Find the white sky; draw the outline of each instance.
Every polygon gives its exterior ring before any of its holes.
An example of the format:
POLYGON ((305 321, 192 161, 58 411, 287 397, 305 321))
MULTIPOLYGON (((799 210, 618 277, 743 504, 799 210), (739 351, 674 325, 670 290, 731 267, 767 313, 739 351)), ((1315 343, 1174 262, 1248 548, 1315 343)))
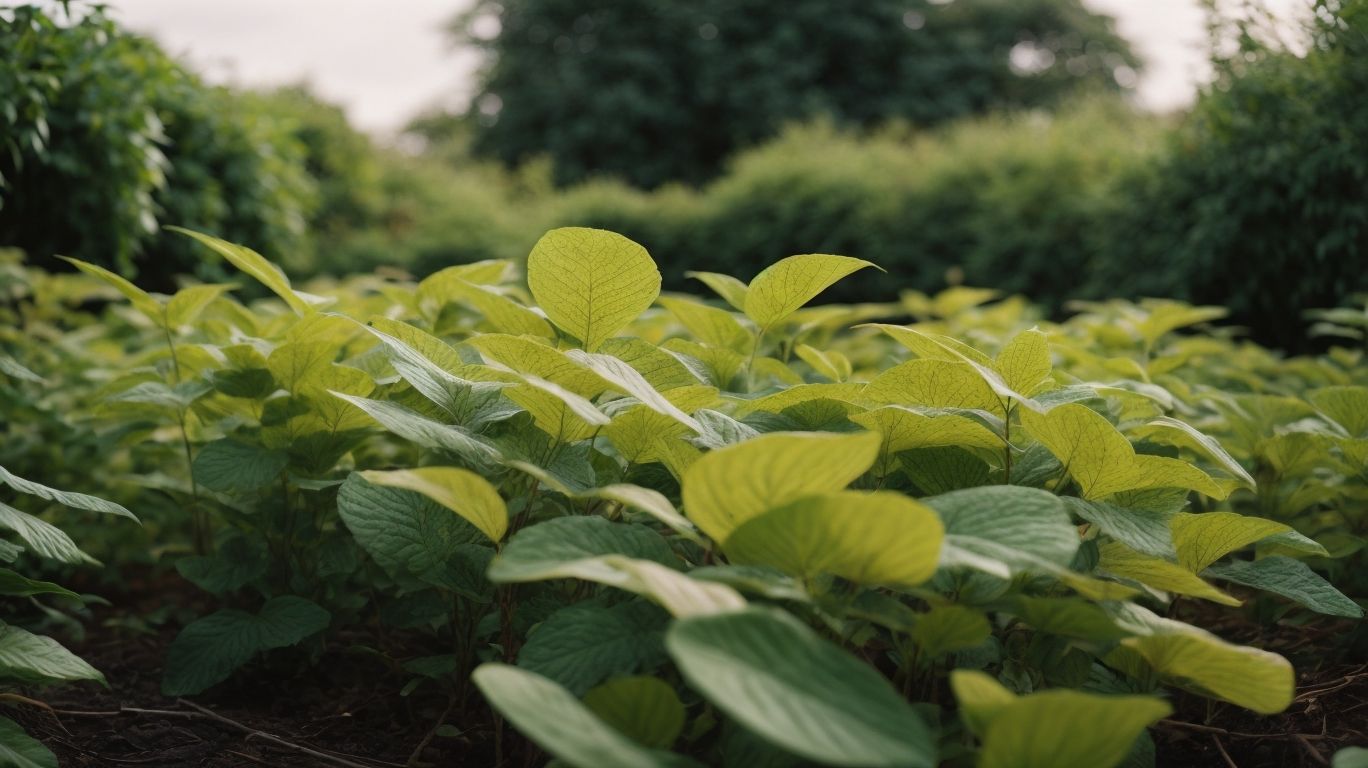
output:
MULTIPOLYGON (((322 96, 343 106, 355 124, 378 135, 396 130, 421 109, 440 104, 461 105, 469 93, 477 59, 472 52, 452 50, 442 31, 443 24, 468 3, 462 0, 147 0, 109 0, 115 17, 134 29, 153 35, 172 53, 185 58, 212 82, 248 85, 267 85, 308 80, 322 96)), ((1198 84, 1206 76, 1203 19, 1199 0, 1084 0, 1086 5, 1116 17, 1121 32, 1148 63, 1139 85, 1139 102, 1152 109, 1170 110, 1190 104, 1198 84)), ((1264 0, 1268 6, 1283 10, 1303 6, 1307 0, 1264 0)))

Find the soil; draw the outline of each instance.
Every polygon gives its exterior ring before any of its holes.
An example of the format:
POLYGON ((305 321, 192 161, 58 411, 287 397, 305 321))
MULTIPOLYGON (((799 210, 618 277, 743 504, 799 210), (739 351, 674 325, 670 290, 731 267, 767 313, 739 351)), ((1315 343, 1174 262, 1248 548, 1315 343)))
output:
MULTIPOLYGON (((180 628, 166 625, 144 633, 117 628, 119 616, 145 616, 172 601, 208 614, 214 607, 175 574, 128 581, 129 594, 110 598, 117 607, 98 610, 88 640, 67 646, 106 675, 110 688, 84 683, 25 692, 53 709, 20 706, 6 711, 56 754, 63 768, 146 766, 150 768, 235 768, 239 766, 377 768, 491 766, 492 722, 477 693, 464 692, 471 704, 462 712, 460 691, 445 691, 430 682, 403 696, 403 687, 413 678, 379 656, 354 650, 355 646, 374 646, 377 639, 360 633, 336 638, 312 664, 305 656, 274 658, 272 664, 254 663, 232 679, 191 700, 162 696, 160 685, 166 650, 180 628)), ((408 639, 388 636, 385 647, 402 647, 408 639)), ((440 653, 440 649, 414 648, 414 656, 440 653)))
MULTIPOLYGON (((96 623, 106 627, 70 647, 108 676, 109 689, 87 683, 25 693, 51 707, 17 706, 7 711, 54 751, 63 767, 227 768, 241 766, 376 768, 494 766, 492 718, 473 692, 445 691, 430 683, 402 696, 402 688, 411 678, 378 656, 348 649, 376 642, 363 634, 338 638, 311 665, 304 657, 257 664, 192 701, 165 697, 159 692, 163 659, 178 628, 166 625, 148 633, 119 629, 118 616, 143 616, 172 600, 213 610, 200 594, 173 575, 128 580, 128 593, 96 614, 96 623)), ((1335 750, 1345 746, 1368 746, 1368 663, 1345 663, 1342 647, 1355 622, 1318 622, 1313 629, 1255 624, 1236 612, 1195 604, 1181 605, 1178 617, 1201 624, 1231 641, 1253 644, 1289 657, 1299 671, 1296 703, 1283 713, 1268 717, 1180 692, 1173 697, 1174 714, 1151 729, 1160 767, 1273 768, 1327 766, 1335 750)), ((506 766, 536 765, 537 755, 518 750, 506 766)), ((402 646, 406 639, 389 636, 386 647, 402 646)), ((413 656, 437 652, 415 647, 413 656)))

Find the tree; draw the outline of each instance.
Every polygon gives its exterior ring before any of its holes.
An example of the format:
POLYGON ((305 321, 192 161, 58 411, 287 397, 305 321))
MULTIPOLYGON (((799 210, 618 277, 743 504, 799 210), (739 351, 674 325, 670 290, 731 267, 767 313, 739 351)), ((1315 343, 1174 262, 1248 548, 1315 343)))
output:
POLYGON ((1095 294, 1114 294, 1120 285, 1137 294, 1174 296, 1197 302, 1222 304, 1262 342, 1293 350, 1306 346, 1304 310, 1336 306, 1368 286, 1368 100, 1368 0, 1317 0, 1302 42, 1290 48, 1277 41, 1277 28, 1254 14, 1216 17, 1214 28, 1216 81, 1203 94, 1161 161, 1126 193, 1136 202, 1109 227, 1112 243, 1095 294))
POLYGON ((587 5, 583 0, 484 0, 453 24, 453 33, 486 51, 486 66, 468 115, 476 127, 474 150, 512 165, 544 153, 553 158, 558 183, 570 183, 598 174, 614 175, 648 188, 673 180, 698 182, 714 176, 733 152, 774 135, 785 123, 825 115, 841 126, 868 126, 898 118, 925 125, 1000 108, 1049 106, 1082 87, 1121 91, 1131 86, 1140 63, 1107 17, 1087 11, 1079 0, 870 0, 858 3, 824 0, 775 3, 764 0, 625 0, 587 5))
POLYGON ((168 289, 176 273, 195 272, 208 279, 223 275, 220 265, 187 239, 163 236, 161 224, 179 224, 250 244, 293 265, 308 257, 305 227, 315 206, 314 182, 305 170, 305 149, 285 121, 226 89, 207 87, 147 39, 122 30, 99 6, 36 4, 0 11, 0 245, 24 248, 43 266, 59 268, 56 253, 110 266, 128 275, 143 272, 147 285, 168 289))

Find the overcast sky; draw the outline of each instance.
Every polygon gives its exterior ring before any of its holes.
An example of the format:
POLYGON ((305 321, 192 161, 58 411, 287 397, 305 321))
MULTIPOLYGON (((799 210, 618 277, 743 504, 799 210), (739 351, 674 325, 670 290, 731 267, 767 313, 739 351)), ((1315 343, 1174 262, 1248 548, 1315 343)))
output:
MULTIPOLYGON (((395 130, 420 110, 440 104, 461 105, 469 94, 477 58, 469 51, 452 50, 441 30, 444 23, 467 3, 462 0, 110 0, 115 16, 132 28, 155 36, 171 53, 183 57, 213 82, 247 85, 267 85, 308 80, 324 98, 342 104, 355 124, 379 135, 395 130)), ((1116 17, 1120 33, 1131 41, 1148 65, 1139 84, 1139 99, 1144 106, 1163 111, 1188 105, 1206 74, 1203 17, 1198 0, 1084 0, 1086 5, 1116 17)), ((1268 5, 1284 9, 1302 6, 1306 0, 1266 0, 1268 5)))

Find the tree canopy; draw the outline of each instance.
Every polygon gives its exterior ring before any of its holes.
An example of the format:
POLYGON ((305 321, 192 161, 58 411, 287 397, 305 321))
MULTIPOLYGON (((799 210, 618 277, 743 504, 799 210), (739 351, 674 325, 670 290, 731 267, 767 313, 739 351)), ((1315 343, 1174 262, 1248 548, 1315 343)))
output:
POLYGON ((488 58, 469 115, 476 126, 474 150, 513 165, 544 153, 554 161, 557 183, 570 183, 597 175, 612 175, 649 188, 674 180, 697 183, 716 175, 733 151, 765 140, 787 123, 825 115, 844 126, 866 126, 897 119, 925 125, 995 109, 1048 106, 1080 88, 1123 91, 1132 85, 1140 62, 1106 16, 1088 11, 1079 0, 871 0, 859 3, 819 0, 774 3, 763 0, 624 0, 587 6, 579 0, 484 0, 452 24, 454 35, 482 46, 488 58))

